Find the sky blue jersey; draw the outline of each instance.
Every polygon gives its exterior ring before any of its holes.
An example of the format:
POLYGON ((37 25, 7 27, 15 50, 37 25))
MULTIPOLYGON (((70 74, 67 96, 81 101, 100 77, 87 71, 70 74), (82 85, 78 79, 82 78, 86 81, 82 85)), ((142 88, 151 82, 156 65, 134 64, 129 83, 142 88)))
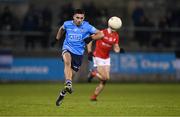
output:
POLYGON ((85 44, 84 39, 90 36, 90 35, 95 33, 97 29, 88 23, 89 22, 83 21, 82 24, 79 26, 78 26, 72 22, 74 21, 72 20, 68 21, 65 21, 63 25, 63 27, 66 32, 65 40, 64 41, 62 50, 68 50, 73 53, 77 55, 83 55, 85 48, 85 44))

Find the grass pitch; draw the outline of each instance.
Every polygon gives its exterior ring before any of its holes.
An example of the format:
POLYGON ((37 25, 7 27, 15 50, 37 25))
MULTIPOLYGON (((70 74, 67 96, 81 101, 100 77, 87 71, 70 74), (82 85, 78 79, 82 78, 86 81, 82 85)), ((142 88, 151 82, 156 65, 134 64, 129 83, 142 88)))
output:
POLYGON ((180 116, 180 84, 114 84, 108 83, 104 90, 98 98, 98 102, 90 102, 89 98, 95 88, 96 83, 90 84, 73 84, 75 91, 72 95, 68 94, 65 98, 62 105, 59 107, 55 107, 55 101, 59 92, 59 90, 63 87, 62 83, 57 84, 53 83, 37 84, 23 83, 25 84, 0 84, 0 116, 72 116, 70 115, 77 116, 180 116))

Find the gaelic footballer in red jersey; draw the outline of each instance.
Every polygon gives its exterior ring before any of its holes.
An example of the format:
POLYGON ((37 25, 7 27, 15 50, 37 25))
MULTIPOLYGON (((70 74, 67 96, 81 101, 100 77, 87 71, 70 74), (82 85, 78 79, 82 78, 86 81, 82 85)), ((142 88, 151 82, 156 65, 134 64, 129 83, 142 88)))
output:
POLYGON ((97 40, 96 42, 96 46, 95 50, 93 54, 95 57, 99 57, 105 59, 109 58, 109 54, 113 46, 116 44, 117 48, 119 47, 118 42, 119 44, 119 36, 117 32, 113 31, 112 32, 110 28, 109 28, 102 30, 102 31, 104 35, 104 36, 101 40, 97 40))
MULTIPOLYGON (((120 51, 119 40, 119 35, 116 31, 121 27, 122 23, 120 18, 116 17, 113 20, 113 21, 117 22, 114 24, 116 24, 114 28, 113 25, 109 24, 110 20, 112 24, 112 18, 114 18, 114 17, 111 17, 108 22, 108 27, 108 28, 100 31, 103 32, 104 36, 102 39, 98 40, 96 40, 96 45, 95 49, 93 53, 93 62, 94 66, 95 69, 89 71, 91 72, 88 75, 88 82, 92 82, 90 81, 94 78, 98 78, 100 82, 99 83, 90 99, 93 101, 96 101, 98 96, 104 88, 107 80, 109 80, 110 76, 110 55, 109 57, 110 52, 112 49, 117 53, 121 52, 120 51), (119 25, 117 28, 117 24, 119 23, 119 25), (114 20, 117 19, 119 20, 114 20)), ((92 53, 92 43, 88 44, 88 52, 91 53, 92 53)), ((88 57, 89 59, 91 58, 89 57, 88 57)), ((92 55, 92 54, 88 54, 91 55, 92 55)))

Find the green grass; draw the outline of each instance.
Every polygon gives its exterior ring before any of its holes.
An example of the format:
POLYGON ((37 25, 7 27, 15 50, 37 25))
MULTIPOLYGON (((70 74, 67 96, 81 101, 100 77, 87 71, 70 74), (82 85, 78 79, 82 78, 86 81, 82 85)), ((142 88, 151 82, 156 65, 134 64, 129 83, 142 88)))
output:
POLYGON ((180 84, 113 84, 109 83, 101 94, 98 98, 98 102, 92 102, 88 100, 93 91, 97 83, 91 84, 73 84, 75 91, 72 95, 68 94, 60 107, 55 107, 55 101, 58 95, 59 89, 63 87, 62 83, 56 84, 55 83, 35 84, 26 83, 24 84, 0 84, 0 116, 60 116, 58 115, 65 116, 73 115, 76 116, 180 116, 180 84))

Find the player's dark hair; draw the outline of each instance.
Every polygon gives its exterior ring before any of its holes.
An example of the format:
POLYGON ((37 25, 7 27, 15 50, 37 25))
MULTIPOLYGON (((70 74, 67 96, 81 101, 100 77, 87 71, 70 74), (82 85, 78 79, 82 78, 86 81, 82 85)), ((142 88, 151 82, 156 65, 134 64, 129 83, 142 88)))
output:
POLYGON ((85 16, 85 11, 82 9, 75 9, 74 12, 74 14, 84 14, 85 16))

